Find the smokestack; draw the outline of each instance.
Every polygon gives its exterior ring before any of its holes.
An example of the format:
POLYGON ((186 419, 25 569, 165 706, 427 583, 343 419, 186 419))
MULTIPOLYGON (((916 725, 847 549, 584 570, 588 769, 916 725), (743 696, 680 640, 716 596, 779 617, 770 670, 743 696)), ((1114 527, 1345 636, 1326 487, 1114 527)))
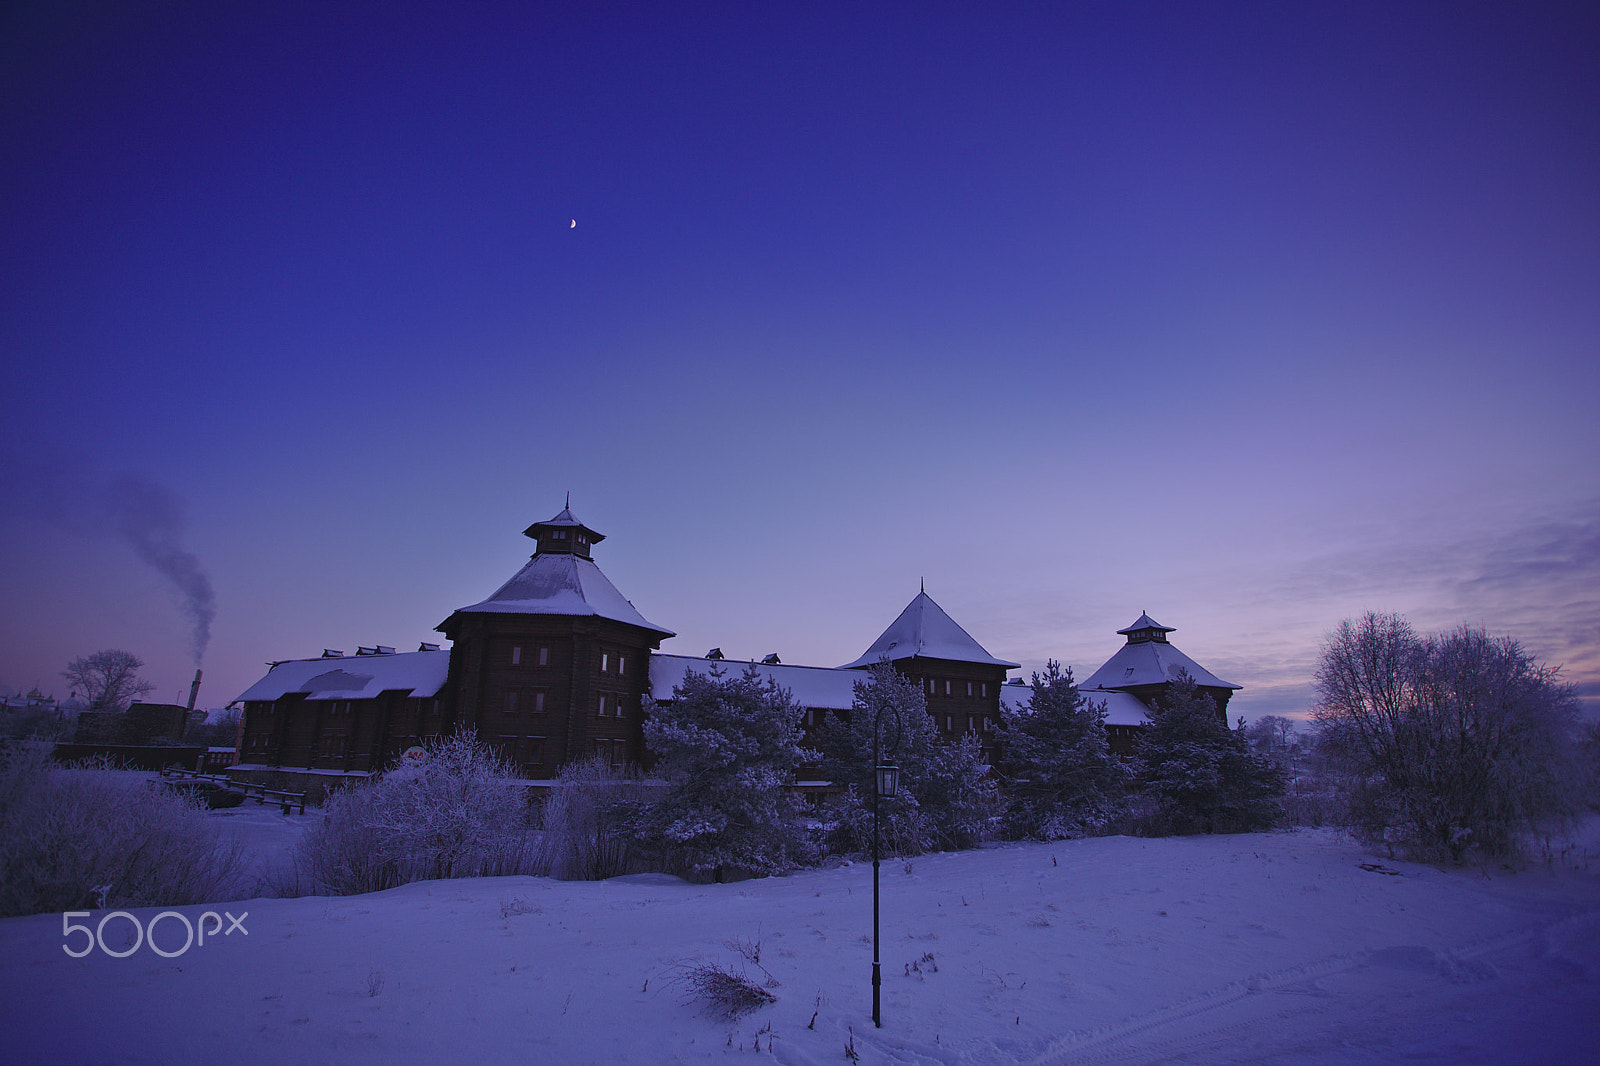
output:
POLYGON ((202 676, 202 671, 197 669, 192 683, 187 706, 187 712, 193 713, 202 676))

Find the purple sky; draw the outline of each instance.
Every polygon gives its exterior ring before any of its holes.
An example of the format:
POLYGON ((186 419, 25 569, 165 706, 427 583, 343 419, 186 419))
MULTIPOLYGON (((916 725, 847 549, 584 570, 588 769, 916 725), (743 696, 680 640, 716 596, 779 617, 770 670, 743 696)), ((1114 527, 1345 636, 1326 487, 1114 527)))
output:
POLYGON ((380 643, 413 650, 452 609, 484 598, 533 550, 518 533, 563 505, 608 536, 595 560, 647 618, 680 633, 662 649, 835 666, 860 654, 916 593, 919 584, 992 653, 1036 668, 1052 656, 1088 674, 1122 642, 1114 633, 1147 610, 1197 662, 1244 688, 1233 707, 1246 716, 1303 711, 1321 636, 1362 609, 1398 611, 1426 630, 1470 622, 1516 637, 1600 704, 1600 15, 1595 4, 418 5, 242 3, 80 4, 10 3, 0 15, 0 344, 9 388, 0 456, 0 684, 64 694, 65 661, 105 646, 135 651, 162 700, 187 696, 197 619, 164 572, 215 594, 202 704, 225 704, 276 660, 380 643))

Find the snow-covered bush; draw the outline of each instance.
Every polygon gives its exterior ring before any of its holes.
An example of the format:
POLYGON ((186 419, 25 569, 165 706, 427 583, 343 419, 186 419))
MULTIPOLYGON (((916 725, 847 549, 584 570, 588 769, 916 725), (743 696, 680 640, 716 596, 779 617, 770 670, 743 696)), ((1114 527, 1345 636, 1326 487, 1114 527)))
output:
POLYGON ((1104 832, 1118 813, 1128 774, 1121 760, 1110 751, 1104 724, 1105 705, 1086 698, 1077 688, 1070 669, 1063 672, 1059 663, 1050 659, 1043 674, 1034 672, 1029 703, 1017 712, 1005 708, 1000 724, 1005 766, 1011 777, 1005 790, 1006 800, 1001 821, 1002 830, 1009 839, 1066 839, 1104 832))
POLYGON ((225 900, 240 892, 243 855, 238 841, 224 839, 218 827, 183 797, 150 788, 142 775, 99 767, 66 768, 52 765, 46 752, 22 745, 0 758, 0 917, 98 907, 173 906, 225 900))
POLYGON ((856 682, 854 703, 848 720, 831 719, 821 737, 823 775, 848 789, 829 804, 826 842, 832 852, 862 854, 872 847, 875 722, 882 728, 881 755, 901 768, 899 792, 878 802, 882 854, 914 855, 931 850, 950 850, 976 846, 982 840, 994 803, 994 785, 977 736, 967 735, 948 742, 940 739, 920 685, 900 674, 887 660, 872 667, 865 680, 856 682))
POLYGON ((617 768, 598 758, 586 762, 569 764, 562 771, 544 807, 540 866, 556 878, 564 880, 600 880, 640 870, 641 859, 635 833, 647 804, 660 801, 662 790, 657 780, 641 778, 636 770, 617 768))
POLYGON ((1244 832, 1267 829, 1283 820, 1280 798, 1285 788, 1285 773, 1269 759, 1252 755, 1243 729, 1229 729, 1214 700, 1185 672, 1171 685, 1166 695, 1156 701, 1149 714, 1151 724, 1138 739, 1135 774, 1151 807, 1153 818, 1143 829, 1155 833, 1244 832))
POLYGON ((295 849, 295 864, 320 892, 351 894, 381 890, 417 880, 536 873, 537 849, 529 823, 526 791, 509 767, 472 734, 457 734, 431 745, 424 758, 398 766, 370 781, 330 795, 325 819, 305 835, 295 849))
POLYGON ((655 771, 665 783, 660 803, 643 809, 639 825, 641 842, 662 850, 668 868, 696 875, 721 878, 726 870, 768 875, 792 868, 806 860, 806 843, 798 819, 798 799, 789 787, 804 755, 799 745, 801 712, 787 691, 752 667, 735 677, 714 666, 707 675, 688 670, 670 702, 650 703, 644 730, 647 746, 660 757, 655 771))
POLYGON ((1492 638, 1482 629, 1465 627, 1439 635, 1418 635, 1402 617, 1368 612, 1360 621, 1342 621, 1324 644, 1317 675, 1322 742, 1347 790, 1350 824, 1367 839, 1400 845, 1416 858, 1463 858, 1469 850, 1497 856, 1514 850, 1526 835, 1562 829, 1586 805, 1586 777, 1579 760, 1576 692, 1509 638, 1492 638))

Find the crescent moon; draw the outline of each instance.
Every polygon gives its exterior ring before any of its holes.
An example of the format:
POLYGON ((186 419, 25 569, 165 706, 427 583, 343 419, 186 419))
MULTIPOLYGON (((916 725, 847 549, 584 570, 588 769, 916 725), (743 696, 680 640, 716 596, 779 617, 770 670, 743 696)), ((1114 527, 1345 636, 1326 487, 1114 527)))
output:
POLYGON ((575 219, 571 220, 569 228, 575 228, 576 224, 575 219))

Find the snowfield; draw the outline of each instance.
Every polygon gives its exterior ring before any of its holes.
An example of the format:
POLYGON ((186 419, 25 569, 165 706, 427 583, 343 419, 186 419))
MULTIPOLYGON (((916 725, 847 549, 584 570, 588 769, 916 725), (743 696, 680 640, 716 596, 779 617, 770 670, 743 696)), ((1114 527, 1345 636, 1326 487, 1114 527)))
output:
MULTIPOLYGON (((419 883, 365 897, 257 899, 209 907, 240 916, 245 927, 167 960, 144 946, 128 957, 69 957, 59 913, 0 921, 0 1024, 8 1063, 454 1063, 645 1064, 771 1060, 793 1064, 880 1063, 1571 1063, 1592 1061, 1600 1023, 1600 825, 1591 821, 1583 841, 1550 866, 1445 870, 1376 857, 1332 831, 1160 839, 1104 838, 1045 845, 1004 846, 883 863, 883 1029, 870 1023, 871 864, 858 864, 730 885, 699 886, 656 875, 578 884, 523 877, 419 883), (697 961, 740 969, 772 990, 777 1002, 737 1019, 718 1017, 690 998, 681 976, 697 961)), ((296 820, 257 811, 246 819, 280 819, 264 839, 281 849, 296 820)), ((132 924, 118 917, 104 927, 113 951, 132 943, 132 924)), ((158 944, 173 952, 183 943, 182 925, 169 917, 158 928, 158 944)), ((193 920, 209 908, 180 907, 193 920)), ((145 924, 159 911, 133 912, 145 924)))

